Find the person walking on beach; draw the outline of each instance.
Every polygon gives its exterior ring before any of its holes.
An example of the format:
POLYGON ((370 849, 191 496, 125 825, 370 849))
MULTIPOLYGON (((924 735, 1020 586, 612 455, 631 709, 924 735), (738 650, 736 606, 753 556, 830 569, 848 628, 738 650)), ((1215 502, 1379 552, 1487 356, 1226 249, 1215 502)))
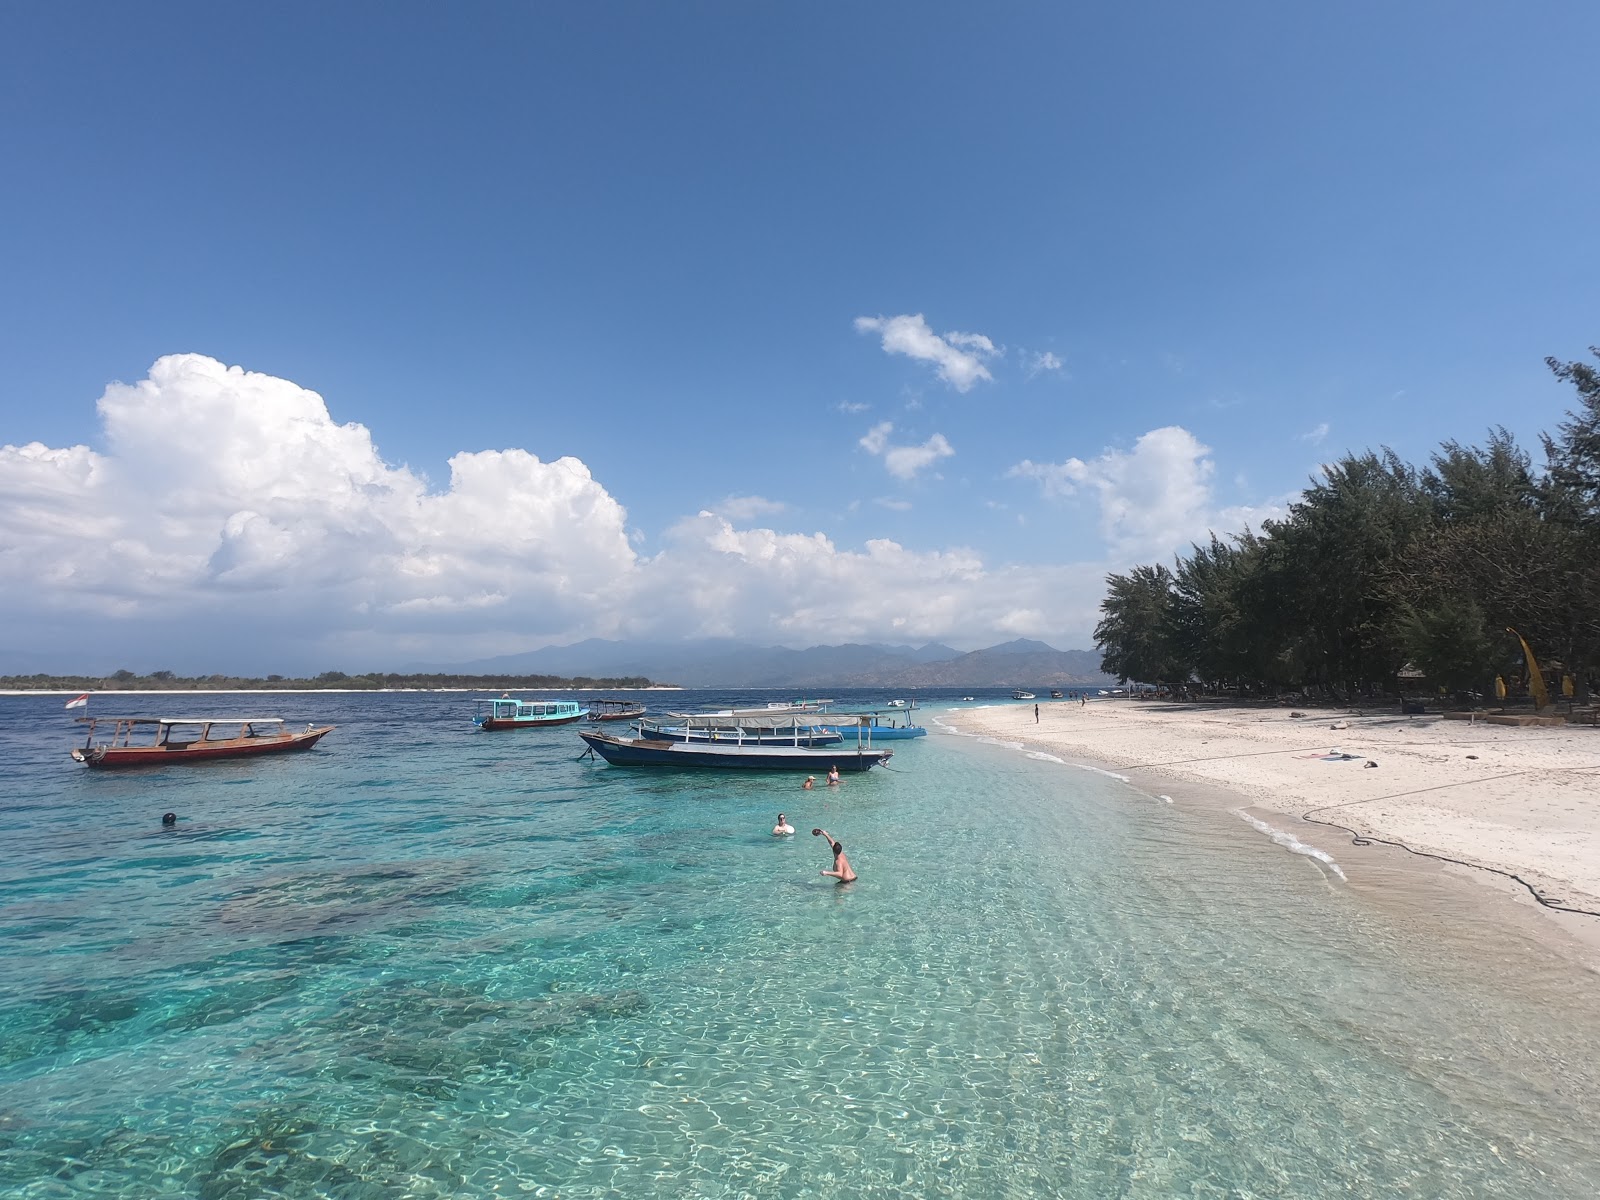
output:
POLYGON ((841 884, 855 881, 857 877, 845 855, 842 844, 821 828, 813 828, 812 835, 827 838, 834 855, 834 865, 832 870, 823 870, 819 874, 835 877, 841 884))
POLYGON ((1035 722, 1039 724, 1039 705, 1035 703, 1034 710, 1035 722))

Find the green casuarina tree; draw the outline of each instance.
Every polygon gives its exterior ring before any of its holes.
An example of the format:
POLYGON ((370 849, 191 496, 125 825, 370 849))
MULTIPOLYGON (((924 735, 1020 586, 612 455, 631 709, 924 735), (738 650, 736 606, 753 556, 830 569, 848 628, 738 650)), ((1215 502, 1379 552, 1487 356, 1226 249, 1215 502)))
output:
POLYGON ((1520 630, 1545 664, 1559 663, 1585 698, 1600 657, 1600 366, 1550 359, 1552 373, 1577 390, 1578 403, 1554 435, 1542 438, 1546 464, 1539 470, 1505 428, 1493 429, 1481 448, 1447 441, 1420 472, 1389 451, 1347 454, 1324 469, 1282 519, 1264 522, 1259 533, 1194 545, 1171 569, 1149 565, 1111 576, 1096 635, 1106 669, 1124 678, 1171 681, 1189 677, 1247 688, 1297 687, 1336 693, 1396 684, 1400 667, 1413 661, 1437 684, 1456 690, 1485 690, 1521 656, 1507 626, 1520 630))
POLYGON ((1410 659, 1433 685, 1455 693, 1475 692, 1487 697, 1495 676, 1509 671, 1513 660, 1507 652, 1507 638, 1492 630, 1480 607, 1468 597, 1446 597, 1424 609, 1408 611, 1401 630, 1410 659))
POLYGON ((1494 677, 1513 670, 1516 644, 1503 629, 1519 622, 1543 629, 1547 623, 1533 614, 1546 590, 1557 530, 1546 525, 1537 512, 1537 485, 1528 456, 1505 428, 1496 428, 1482 449, 1446 441, 1420 476, 1420 488, 1432 508, 1431 521, 1418 542, 1403 592, 1403 642, 1412 662, 1434 683, 1453 691, 1475 690, 1487 696, 1494 677))
POLYGON ((1366 684, 1392 685, 1405 657, 1402 632, 1404 580, 1415 547, 1431 515, 1413 470, 1387 448, 1380 454, 1347 455, 1330 465, 1290 510, 1288 518, 1267 528, 1279 587, 1258 597, 1263 625, 1283 631, 1298 630, 1303 641, 1296 647, 1306 681, 1333 689, 1355 690, 1366 684))
POLYGON ((1187 681, 1190 675, 1189 664, 1179 654, 1170 610, 1174 581, 1172 573, 1161 564, 1136 567, 1125 575, 1113 574, 1107 577, 1107 594, 1100 607, 1103 615, 1094 632, 1097 647, 1102 651, 1102 669, 1122 680, 1177 683, 1187 681))
POLYGON ((1207 544, 1193 546, 1191 556, 1178 558, 1168 610, 1174 647, 1181 660, 1190 664, 1196 677, 1212 686, 1238 686, 1241 681, 1259 679, 1264 661, 1259 652, 1263 643, 1249 622, 1245 607, 1245 586, 1260 557, 1260 540, 1247 531, 1232 544, 1212 534, 1207 544))
MULTIPOLYGON (((1574 522, 1600 523, 1600 370, 1582 361, 1565 362, 1548 357, 1545 361, 1557 378, 1573 384, 1578 393, 1579 407, 1559 428, 1559 437, 1543 436, 1547 460, 1547 498, 1553 507, 1552 515, 1574 522)), ((1591 352, 1600 361, 1600 347, 1590 347, 1591 352)))
MULTIPOLYGON (((1600 370, 1582 361, 1545 360, 1558 379, 1573 384, 1578 394, 1578 406, 1558 428, 1560 436, 1543 438, 1547 464, 1539 498, 1546 518, 1563 530, 1565 550, 1548 604, 1557 611, 1556 626, 1546 634, 1546 642, 1577 681, 1580 700, 1588 700, 1588 673, 1600 660, 1600 370)), ((1591 347, 1591 352, 1600 360, 1600 348, 1591 347)))

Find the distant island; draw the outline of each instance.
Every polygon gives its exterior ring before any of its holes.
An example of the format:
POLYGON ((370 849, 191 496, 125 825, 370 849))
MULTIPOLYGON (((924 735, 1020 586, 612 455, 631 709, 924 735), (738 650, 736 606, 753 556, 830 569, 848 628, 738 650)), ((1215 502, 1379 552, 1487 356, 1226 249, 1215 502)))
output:
POLYGON ((481 660, 401 664, 401 671, 352 674, 330 670, 311 677, 210 675, 183 678, 166 669, 141 673, 126 669, 102 674, 16 671, 17 667, 36 664, 0 651, 0 666, 10 666, 15 673, 0 675, 0 689, 12 691, 113 690, 186 691, 226 690, 579 689, 627 690, 651 688, 792 689, 876 688, 887 690, 1106 686, 1115 680, 1101 669, 1098 651, 1058 650, 1043 642, 1021 639, 966 653, 938 643, 913 646, 850 643, 797 649, 729 639, 629 642, 589 639, 578 643, 481 660))
POLYGON ((598 678, 519 674, 376 673, 353 675, 331 670, 310 678, 295 678, 272 674, 262 677, 243 677, 218 674, 185 678, 163 669, 144 675, 123 669, 106 676, 54 675, 0 676, 0 691, 37 692, 151 691, 155 692, 226 691, 472 690, 638 690, 665 686, 642 677, 598 678))

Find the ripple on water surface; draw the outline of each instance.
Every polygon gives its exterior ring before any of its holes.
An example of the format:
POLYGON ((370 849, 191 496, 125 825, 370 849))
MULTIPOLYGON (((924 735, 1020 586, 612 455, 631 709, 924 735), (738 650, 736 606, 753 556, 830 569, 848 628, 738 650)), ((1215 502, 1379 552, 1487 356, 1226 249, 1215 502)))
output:
MULTIPOLYGON (((1492 963, 1447 921, 1398 927, 1293 848, 1138 793, 1120 781, 1002 745, 936 735, 898 749, 892 768, 806 793, 792 779, 632 772, 578 759, 570 732, 487 736, 465 730, 459 697, 294 697, 283 716, 334 720, 341 729, 310 756, 235 769, 107 778, 41 760, 11 779, 17 849, 0 870, 0 933, 10 974, 0 1013, 0 1194, 239 1197, 569 1195, 1592 1196, 1600 1186, 1590 1144, 1600 1092, 1589 1057, 1600 1019, 1573 979, 1526 948, 1496 946, 1492 963), (817 874, 830 860, 812 825, 842 839, 861 880, 843 888, 817 874), (767 834, 780 808, 803 833, 792 839, 767 834), (165 808, 183 813, 178 831, 151 832, 165 808)), ((39 701, 12 701, 14 737, 40 736, 60 718, 39 701)))

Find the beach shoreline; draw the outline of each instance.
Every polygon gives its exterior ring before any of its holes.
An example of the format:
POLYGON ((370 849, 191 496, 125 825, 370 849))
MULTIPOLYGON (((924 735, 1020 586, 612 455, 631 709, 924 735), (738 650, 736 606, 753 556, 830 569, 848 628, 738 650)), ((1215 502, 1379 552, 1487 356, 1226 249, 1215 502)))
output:
POLYGON ((1590 727, 1512 727, 1368 710, 1257 708, 1200 702, 1101 700, 1084 705, 1065 699, 1032 705, 1000 703, 952 709, 945 721, 961 733, 1007 741, 1113 775, 1164 801, 1230 813, 1301 853, 1336 862, 1339 874, 1381 903, 1403 902, 1420 873, 1470 878, 1478 893, 1462 900, 1490 918, 1575 955, 1592 970, 1600 970, 1600 917, 1560 909, 1600 913, 1600 731, 1590 727), (1509 902, 1477 903, 1494 892, 1509 902))

